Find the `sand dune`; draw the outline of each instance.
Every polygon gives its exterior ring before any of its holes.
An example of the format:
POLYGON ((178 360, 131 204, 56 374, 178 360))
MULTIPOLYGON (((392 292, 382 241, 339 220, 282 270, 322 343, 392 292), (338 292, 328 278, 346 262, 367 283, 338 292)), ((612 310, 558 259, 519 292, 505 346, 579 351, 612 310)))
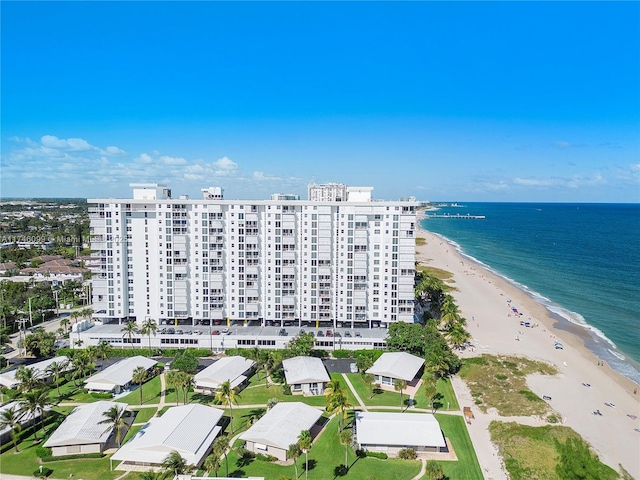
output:
MULTIPOLYGON (((547 309, 524 292, 475 263, 462 258, 454 248, 437 236, 422 230, 417 235, 426 238, 426 245, 417 247, 417 260, 422 264, 436 267, 452 272, 457 291, 452 292, 463 315, 468 321, 468 329, 472 336, 475 350, 462 352, 463 357, 483 354, 515 354, 555 364, 560 373, 555 376, 531 376, 526 379, 530 389, 540 396, 550 396, 549 405, 563 417, 563 424, 574 429, 594 447, 602 461, 617 470, 619 463, 636 478, 640 478, 640 432, 633 430, 640 427, 640 420, 628 418, 628 414, 640 417, 640 393, 633 395, 637 385, 605 365, 599 366, 599 359, 585 348, 581 337, 569 331, 553 328, 556 321, 547 309), (538 325, 531 329, 520 325, 520 319, 538 325), (556 349, 553 344, 557 341, 563 344, 564 349, 556 349), (601 410, 602 416, 592 415, 594 410, 601 410), (517 308, 521 316, 514 315, 512 307, 517 308), (614 404, 615 408, 606 406, 605 401, 614 404)), ((476 412, 477 419, 470 427, 470 434, 478 452, 479 460, 487 478, 506 478, 505 472, 501 470, 497 451, 489 444, 489 435, 486 428, 491 419, 501 419, 495 415, 486 415, 476 412)), ((472 405, 470 394, 460 380, 454 383, 463 405, 472 405)))

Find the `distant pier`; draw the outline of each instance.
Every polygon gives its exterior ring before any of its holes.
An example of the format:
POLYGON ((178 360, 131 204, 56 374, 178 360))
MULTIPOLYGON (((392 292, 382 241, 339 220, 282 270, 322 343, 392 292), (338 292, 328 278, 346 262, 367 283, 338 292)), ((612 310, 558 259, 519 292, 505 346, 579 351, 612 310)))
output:
POLYGON ((425 217, 428 218, 439 218, 462 219, 483 219, 487 218, 483 215, 475 215, 465 214, 467 215, 456 214, 450 215, 452 214, 426 214, 425 217))

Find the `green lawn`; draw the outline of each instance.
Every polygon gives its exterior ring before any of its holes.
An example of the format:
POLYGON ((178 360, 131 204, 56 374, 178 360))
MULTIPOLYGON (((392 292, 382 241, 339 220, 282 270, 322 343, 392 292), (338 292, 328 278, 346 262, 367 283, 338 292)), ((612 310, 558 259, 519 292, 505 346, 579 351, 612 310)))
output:
MULTIPOLYGON (((451 479, 480 480, 484 478, 462 416, 441 414, 435 415, 446 438, 449 439, 458 458, 458 461, 439 461, 446 475, 451 479)), ((426 476, 422 480, 429 480, 426 476)))
POLYGON ((121 441, 121 445, 123 445, 132 437, 142 428, 142 425, 138 425, 130 428, 125 436, 121 441))
MULTIPOLYGON (((345 446, 340 444, 337 433, 337 419, 334 418, 314 444, 309 454, 309 480, 316 480, 332 479, 336 477, 335 469, 344 462, 345 454, 345 446)), ((349 473, 343 478, 348 479, 406 480, 415 476, 420 470, 420 463, 416 461, 406 461, 394 459, 382 460, 371 458, 357 459, 353 450, 349 447, 349 463, 351 467, 349 473)), ((271 463, 255 460, 245 464, 239 458, 236 452, 232 451, 229 455, 229 476, 262 476, 267 480, 278 480, 281 475, 293 478, 295 474, 294 466, 281 466, 271 463)), ((304 465, 305 461, 304 455, 297 461, 300 478, 304 478, 304 465)), ((226 475, 224 459, 218 475, 226 475)))
MULTIPOLYGON (((142 405, 149 404, 157 404, 160 400, 160 376, 158 375, 146 382, 142 385, 143 395, 142 405)), ((116 401, 129 404, 130 405, 140 405, 140 394, 137 386, 136 389, 125 396, 117 399, 116 401)))
MULTIPOLYGON (((349 373, 347 376, 358 394, 366 406, 395 406, 400 407, 400 393, 398 392, 379 389, 374 390, 374 395, 372 399, 369 388, 362 375, 358 373, 349 373)), ((407 405, 409 397, 405 392, 403 395, 403 405, 407 405)))
MULTIPOLYGON (((438 410, 445 410, 458 411, 460 408, 451 384, 451 380, 446 378, 439 378, 436 385, 437 391, 442 397, 436 400, 441 406, 436 409, 438 410)), ((426 397, 424 391, 424 387, 422 384, 415 395, 415 406, 419 408, 430 408, 429 401, 426 397)))
POLYGON ((157 409, 156 407, 149 407, 151 408, 146 408, 134 409, 133 412, 136 412, 136 416, 133 423, 144 423, 148 422, 151 418, 155 416, 157 409))

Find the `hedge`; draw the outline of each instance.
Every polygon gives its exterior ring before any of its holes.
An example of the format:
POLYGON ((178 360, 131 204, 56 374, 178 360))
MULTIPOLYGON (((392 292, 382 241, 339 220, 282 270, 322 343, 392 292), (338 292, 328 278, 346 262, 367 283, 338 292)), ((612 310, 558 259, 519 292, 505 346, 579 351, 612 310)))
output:
POLYGON ((40 457, 42 462, 46 463, 65 460, 80 459, 103 458, 106 454, 97 452, 95 453, 79 454, 69 455, 55 456, 40 457))

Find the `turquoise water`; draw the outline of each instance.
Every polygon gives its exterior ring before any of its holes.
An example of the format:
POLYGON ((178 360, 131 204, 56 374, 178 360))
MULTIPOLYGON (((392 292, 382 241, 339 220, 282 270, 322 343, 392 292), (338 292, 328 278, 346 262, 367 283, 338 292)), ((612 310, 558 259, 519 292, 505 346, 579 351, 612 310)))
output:
POLYGON ((582 326, 590 333, 591 341, 586 342, 587 347, 624 375, 640 384, 640 205, 634 204, 469 203, 455 207, 444 207, 434 213, 485 215, 483 220, 426 218, 420 223, 427 230, 441 235, 454 242, 463 254, 472 257, 525 290, 562 319, 582 326))

